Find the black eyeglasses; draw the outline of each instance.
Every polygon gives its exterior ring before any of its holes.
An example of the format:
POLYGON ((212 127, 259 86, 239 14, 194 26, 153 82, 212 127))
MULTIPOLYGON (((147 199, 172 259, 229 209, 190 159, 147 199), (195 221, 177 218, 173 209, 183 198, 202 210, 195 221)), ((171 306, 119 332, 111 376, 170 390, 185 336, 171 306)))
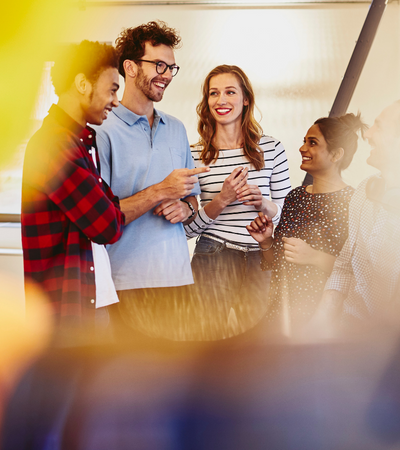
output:
POLYGON ((162 61, 151 61, 140 59, 134 61, 138 61, 151 63, 156 65, 156 70, 158 74, 163 74, 165 73, 168 68, 171 72, 172 77, 174 77, 178 72, 180 68, 179 66, 175 64, 169 65, 162 61))

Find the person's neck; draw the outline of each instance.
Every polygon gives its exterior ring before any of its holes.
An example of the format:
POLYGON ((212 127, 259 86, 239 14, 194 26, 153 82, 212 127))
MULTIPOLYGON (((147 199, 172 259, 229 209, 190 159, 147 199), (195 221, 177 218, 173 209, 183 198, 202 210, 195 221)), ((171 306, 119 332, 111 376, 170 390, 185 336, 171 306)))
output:
POLYGON ((338 191, 346 187, 347 185, 342 179, 339 173, 329 176, 321 175, 313 175, 313 184, 307 187, 307 191, 312 194, 323 193, 328 193, 338 191))
POLYGON ((215 135, 213 139, 213 144, 216 148, 221 149, 235 149, 243 147, 243 136, 242 131, 240 126, 233 124, 234 126, 217 126, 215 135))
POLYGON ((79 99, 75 98, 75 96, 69 93, 63 93, 59 98, 57 105, 74 120, 83 127, 87 126, 87 121, 85 116, 80 104, 79 99))
POLYGON ((134 113, 141 116, 145 115, 147 118, 151 127, 153 123, 154 119, 154 107, 153 102, 144 95, 143 92, 136 88, 126 85, 124 92, 123 97, 120 103, 125 107, 134 113))
POLYGON ((395 189, 400 188, 400 178, 398 172, 396 173, 395 174, 394 171, 390 170, 381 171, 381 177, 384 181, 385 185, 385 190, 395 189))

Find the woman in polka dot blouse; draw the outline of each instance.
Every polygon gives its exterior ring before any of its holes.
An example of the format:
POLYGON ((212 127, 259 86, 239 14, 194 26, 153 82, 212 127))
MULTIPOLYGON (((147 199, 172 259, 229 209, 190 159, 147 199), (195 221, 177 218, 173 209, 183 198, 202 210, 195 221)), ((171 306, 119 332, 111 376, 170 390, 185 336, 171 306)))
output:
POLYGON ((299 150, 302 160, 300 168, 313 176, 313 184, 293 189, 286 197, 279 224, 273 234, 273 225, 271 220, 261 213, 247 228, 252 237, 258 242, 263 252, 262 266, 266 269, 273 268, 270 295, 270 306, 266 319, 287 334, 309 319, 321 297, 325 283, 331 272, 336 258, 339 254, 348 234, 348 207, 354 189, 342 180, 341 172, 348 167, 357 148, 358 130, 365 131, 366 125, 360 120, 360 115, 347 114, 340 117, 318 119, 307 132, 302 146, 299 150))

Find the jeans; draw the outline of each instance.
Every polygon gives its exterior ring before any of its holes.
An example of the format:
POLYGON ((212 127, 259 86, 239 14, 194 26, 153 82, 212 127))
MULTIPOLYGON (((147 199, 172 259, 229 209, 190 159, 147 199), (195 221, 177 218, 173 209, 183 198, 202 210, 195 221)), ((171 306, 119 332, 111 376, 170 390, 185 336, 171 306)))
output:
POLYGON ((220 339, 239 334, 255 326, 266 314, 268 307, 268 295, 271 275, 270 271, 262 271, 260 265, 262 256, 261 251, 250 251, 246 252, 227 248, 224 244, 203 236, 200 236, 196 245, 192 262, 192 268, 195 284, 193 288, 203 335, 203 339, 220 339))

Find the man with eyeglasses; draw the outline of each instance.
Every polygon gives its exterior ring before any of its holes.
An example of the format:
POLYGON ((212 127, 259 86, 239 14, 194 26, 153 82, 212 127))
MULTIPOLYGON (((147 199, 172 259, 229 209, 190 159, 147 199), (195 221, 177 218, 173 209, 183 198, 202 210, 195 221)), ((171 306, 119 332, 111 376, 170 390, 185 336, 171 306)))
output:
POLYGON ((200 191, 196 175, 209 169, 195 169, 184 126, 178 119, 154 109, 154 103, 162 100, 165 90, 179 70, 175 62, 174 51, 180 44, 180 38, 176 31, 160 20, 124 30, 116 40, 116 47, 120 57, 119 73, 125 78, 125 90, 119 106, 109 115, 107 124, 97 129, 98 142, 103 178, 121 200, 121 209, 125 212, 127 225, 120 243, 108 247, 112 267, 113 277, 120 301, 116 311, 110 308, 111 315, 117 322, 121 316, 130 326, 150 335, 177 338, 177 334, 182 335, 181 320, 187 309, 184 304, 188 298, 187 286, 193 283, 188 248, 183 226, 193 220, 198 208, 196 196, 200 191))

